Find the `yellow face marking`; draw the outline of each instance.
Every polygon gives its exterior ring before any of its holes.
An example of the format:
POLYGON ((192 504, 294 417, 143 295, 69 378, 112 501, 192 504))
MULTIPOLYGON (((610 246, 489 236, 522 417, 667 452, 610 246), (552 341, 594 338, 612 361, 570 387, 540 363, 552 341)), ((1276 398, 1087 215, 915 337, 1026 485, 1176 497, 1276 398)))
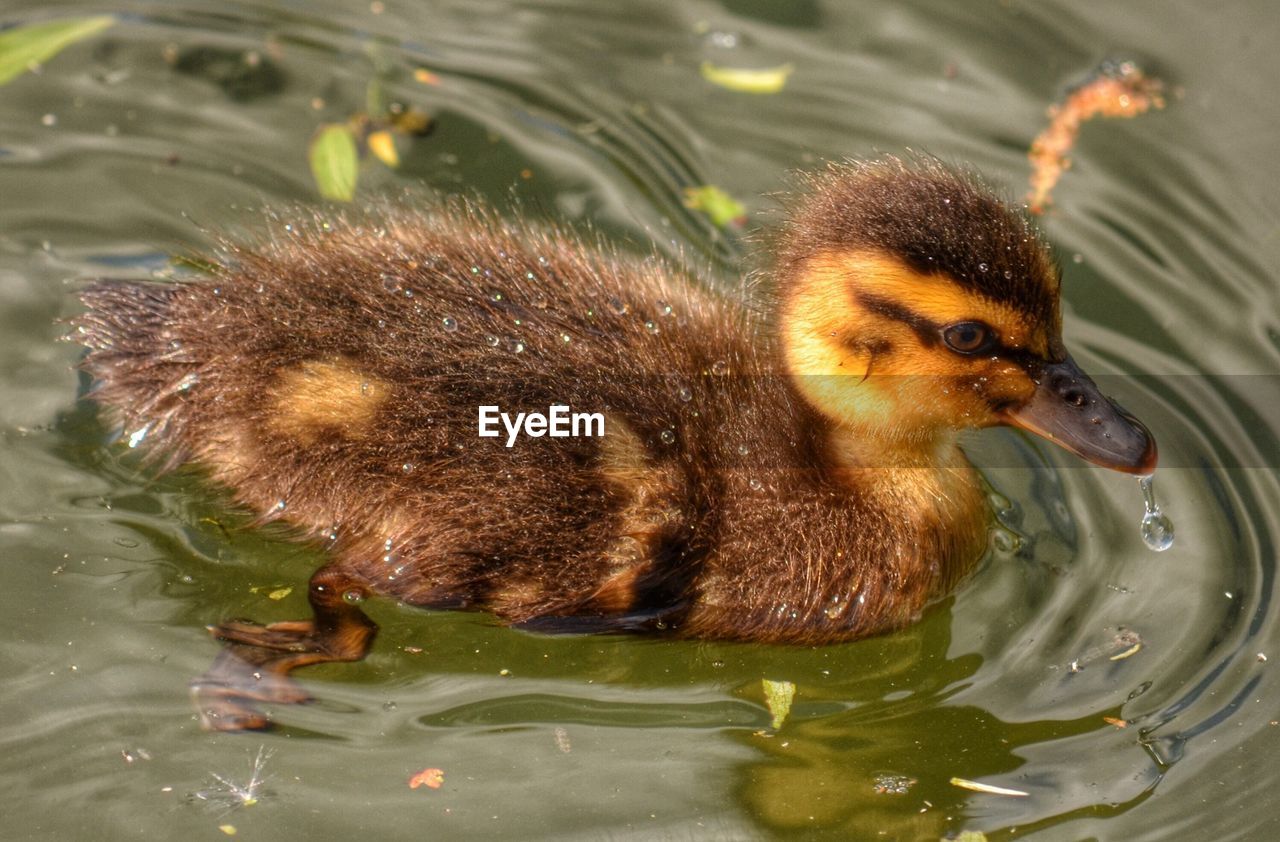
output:
POLYGON ((977 319, 991 326, 1005 348, 1022 348, 1043 357, 1058 326, 1033 323, 1017 308, 967 291, 946 276, 920 274, 898 260, 871 251, 822 256, 810 260, 793 284, 783 305, 783 344, 788 370, 804 395, 830 418, 881 439, 913 440, 923 446, 935 430, 997 424, 991 410, 992 402, 1025 398, 1035 386, 1019 365, 990 355, 965 356, 949 350, 942 341, 922 342, 912 325, 863 304, 871 296, 939 326, 977 319))
POLYGON ((323 432, 337 432, 349 438, 359 438, 366 432, 376 413, 390 393, 390 387, 383 381, 361 372, 347 361, 333 358, 305 362, 300 368, 283 372, 274 389, 274 413, 270 423, 276 430, 306 443, 314 442, 323 432))

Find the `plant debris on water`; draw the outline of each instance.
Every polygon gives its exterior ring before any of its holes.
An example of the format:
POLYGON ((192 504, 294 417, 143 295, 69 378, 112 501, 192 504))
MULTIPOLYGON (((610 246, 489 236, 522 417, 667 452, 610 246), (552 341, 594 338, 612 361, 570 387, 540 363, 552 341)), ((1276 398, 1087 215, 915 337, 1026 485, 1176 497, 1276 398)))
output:
POLYGON ((411 789, 416 789, 423 786, 433 789, 438 789, 442 787, 444 780, 444 771, 438 768, 426 768, 410 777, 408 784, 411 789))
POLYGON ((0 33, 0 85, 5 84, 23 73, 37 68, 68 46, 91 36, 112 25, 116 21, 110 15, 49 21, 10 28, 0 33))
POLYGON ((768 679, 761 679, 766 703, 771 715, 771 729, 776 731, 783 725, 789 714, 796 690, 795 684, 789 681, 776 681, 768 679))
POLYGON ((745 207, 725 191, 715 185, 706 185, 698 187, 688 187, 684 189, 683 200, 686 207, 706 214, 718 228, 742 227, 746 221, 745 207))
POLYGON ((701 74, 708 82, 733 91, 757 94, 776 94, 784 88, 790 75, 794 70, 794 66, 789 63, 772 68, 756 69, 721 67, 709 62, 703 62, 700 67, 701 74))
POLYGON ((1161 81, 1146 75, 1133 61, 1104 63, 1088 81, 1072 90, 1063 102, 1049 107, 1050 124, 1033 140, 1028 156, 1032 164, 1031 187, 1028 197, 1029 210, 1037 215, 1043 212, 1051 202, 1051 191, 1071 163, 1067 156, 1074 145, 1082 124, 1095 117, 1130 118, 1164 106, 1161 81))
POLYGON ((952 777, 949 782, 954 786, 976 792, 1017 797, 1027 797, 1029 793, 1019 790, 987 784, 958 777, 952 777))

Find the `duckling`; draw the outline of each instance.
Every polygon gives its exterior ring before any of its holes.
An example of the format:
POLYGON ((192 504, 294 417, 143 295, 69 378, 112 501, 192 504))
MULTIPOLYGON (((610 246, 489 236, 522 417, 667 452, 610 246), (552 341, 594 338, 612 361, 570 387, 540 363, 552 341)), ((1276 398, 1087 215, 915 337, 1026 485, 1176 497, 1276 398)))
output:
POLYGON ((311 620, 265 625, 233 620, 210 628, 226 648, 192 688, 206 727, 230 730, 268 725, 256 702, 301 702, 308 697, 288 676, 301 665, 363 658, 377 631, 358 603, 373 594, 424 607, 485 609, 512 626, 549 632, 656 632, 693 638, 804 644, 844 641, 901 628, 954 588, 986 550, 989 515, 979 478, 956 441, 961 430, 998 425, 1021 427, 1106 468, 1145 475, 1156 466, 1156 445, 1146 427, 1104 396, 1068 355, 1061 338, 1060 273, 1036 231, 972 176, 927 158, 835 164, 806 178, 773 239, 771 283, 748 297, 717 293, 665 259, 630 257, 561 229, 509 222, 473 202, 453 200, 424 211, 385 209, 364 218, 291 227, 252 247, 229 243, 206 281, 164 284, 106 279, 86 288, 74 337, 89 348, 82 365, 97 382, 91 395, 118 417, 130 446, 145 445, 172 465, 195 460, 263 521, 281 519, 329 547, 332 559, 310 579, 311 620), (595 422, 555 434, 556 409, 537 423, 531 413, 555 407, 595 422), (493 435, 496 412, 531 414, 513 434, 493 435))

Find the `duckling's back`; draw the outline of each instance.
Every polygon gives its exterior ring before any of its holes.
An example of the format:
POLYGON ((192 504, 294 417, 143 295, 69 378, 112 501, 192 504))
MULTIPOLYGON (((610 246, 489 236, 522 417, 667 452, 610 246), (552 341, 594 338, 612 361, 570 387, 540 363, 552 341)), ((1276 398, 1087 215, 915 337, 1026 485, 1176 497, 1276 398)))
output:
POLYGON ((129 445, 203 463, 263 520, 282 518, 332 542, 341 564, 373 590, 420 605, 484 605, 511 622, 542 622, 553 628, 627 628, 666 624, 687 611, 703 567, 719 540, 729 484, 752 481, 739 468, 748 461, 774 468, 811 464, 816 445, 786 387, 774 381, 768 339, 742 307, 708 293, 660 258, 624 260, 561 232, 512 228, 486 212, 458 203, 431 214, 392 213, 370 223, 294 226, 258 249, 233 249, 211 279, 189 284, 101 281, 82 295, 90 310, 77 322, 98 399, 116 410, 129 445), (570 435, 512 435, 497 414, 553 413, 570 435), (483 407, 488 412, 490 436, 480 436, 483 407))

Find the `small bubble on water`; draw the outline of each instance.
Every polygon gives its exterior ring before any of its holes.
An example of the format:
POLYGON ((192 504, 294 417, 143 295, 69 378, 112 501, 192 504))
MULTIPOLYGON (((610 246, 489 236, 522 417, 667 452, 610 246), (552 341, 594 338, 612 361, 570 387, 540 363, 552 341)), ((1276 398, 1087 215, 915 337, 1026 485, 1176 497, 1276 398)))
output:
POLYGON ((443 329, 447 332, 454 332, 458 329, 458 324, 455 318, 448 316, 443 317, 441 322, 443 329))
POLYGON ((1174 528, 1172 522, 1160 509, 1155 498, 1152 474, 1138 478, 1144 500, 1144 513, 1141 523, 1141 532, 1143 540, 1147 547, 1156 552, 1162 552, 1171 548, 1174 542, 1174 528))

